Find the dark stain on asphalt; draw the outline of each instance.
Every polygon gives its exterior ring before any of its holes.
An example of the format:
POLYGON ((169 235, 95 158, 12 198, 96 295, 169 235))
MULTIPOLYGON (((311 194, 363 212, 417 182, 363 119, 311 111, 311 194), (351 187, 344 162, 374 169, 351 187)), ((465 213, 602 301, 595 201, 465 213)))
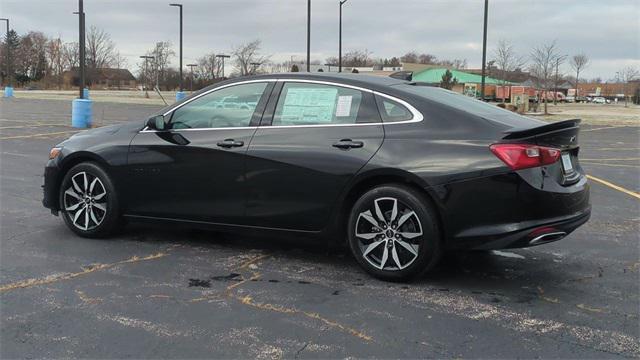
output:
POLYGON ((216 281, 240 281, 239 277, 240 277, 241 274, 237 273, 231 273, 227 275, 211 276, 210 279, 216 281))
POLYGON ((302 281, 298 281, 299 284, 312 284, 310 282, 301 280, 302 281))
POLYGON ((211 286, 211 282, 210 280, 192 279, 190 277, 189 282, 189 287, 197 287, 210 288, 211 286))
POLYGON ((333 295, 339 295, 340 291, 339 290, 335 290, 332 294, 333 295))
POLYGON ((277 283, 280 281, 275 279, 271 279, 269 280, 268 281, 268 282, 273 283, 277 283))

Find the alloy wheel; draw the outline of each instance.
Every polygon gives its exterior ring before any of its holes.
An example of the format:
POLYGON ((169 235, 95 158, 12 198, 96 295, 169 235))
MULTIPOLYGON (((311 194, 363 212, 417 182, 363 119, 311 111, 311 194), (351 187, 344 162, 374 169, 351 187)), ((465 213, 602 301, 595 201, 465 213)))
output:
POLYGON ((89 173, 83 171, 78 173, 71 177, 71 185, 64 193, 64 208, 67 215, 75 227, 81 230, 86 231, 94 229, 102 223, 107 213, 107 192, 105 186, 99 178, 89 173))
POLYGON ((359 214, 355 226, 355 234, 363 257, 366 261, 377 269, 393 271, 405 269, 413 263, 418 256, 423 234, 422 227, 420 220, 414 210, 394 197, 383 197, 373 200, 373 209, 367 209, 359 214))

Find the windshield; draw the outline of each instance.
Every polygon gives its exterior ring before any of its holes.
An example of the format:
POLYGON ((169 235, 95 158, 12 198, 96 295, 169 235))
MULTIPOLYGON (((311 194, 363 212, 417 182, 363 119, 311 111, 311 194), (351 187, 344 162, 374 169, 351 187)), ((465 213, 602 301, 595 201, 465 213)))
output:
POLYGON ((441 88, 415 85, 398 85, 393 87, 395 87, 424 98, 483 118, 487 120, 505 125, 511 128, 525 128, 542 125, 544 122, 529 118, 484 102, 470 97, 447 90, 441 88))

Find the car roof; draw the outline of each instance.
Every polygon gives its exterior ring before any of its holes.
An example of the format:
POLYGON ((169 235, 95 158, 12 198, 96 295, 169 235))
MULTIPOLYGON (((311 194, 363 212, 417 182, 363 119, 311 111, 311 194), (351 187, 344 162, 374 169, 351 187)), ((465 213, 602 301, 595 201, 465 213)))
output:
POLYGON ((262 75, 257 75, 240 77, 227 80, 212 85, 206 89, 217 87, 221 85, 253 80, 268 79, 295 79, 334 82, 342 84, 356 86, 374 90, 384 90, 391 86, 411 83, 408 81, 389 77, 360 74, 346 73, 317 73, 295 72, 293 73, 281 73, 262 75))

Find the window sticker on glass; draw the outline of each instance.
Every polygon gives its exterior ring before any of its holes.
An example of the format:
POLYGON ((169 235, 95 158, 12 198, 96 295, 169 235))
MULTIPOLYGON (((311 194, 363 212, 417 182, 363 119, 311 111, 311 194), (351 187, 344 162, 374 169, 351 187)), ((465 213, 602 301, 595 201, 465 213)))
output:
POLYGON ((346 117, 351 116, 352 96, 339 96, 338 99, 336 111, 336 117, 346 117))
POLYGON ((288 88, 282 111, 282 123, 328 123, 332 122, 334 112, 336 103, 337 88, 288 88))

